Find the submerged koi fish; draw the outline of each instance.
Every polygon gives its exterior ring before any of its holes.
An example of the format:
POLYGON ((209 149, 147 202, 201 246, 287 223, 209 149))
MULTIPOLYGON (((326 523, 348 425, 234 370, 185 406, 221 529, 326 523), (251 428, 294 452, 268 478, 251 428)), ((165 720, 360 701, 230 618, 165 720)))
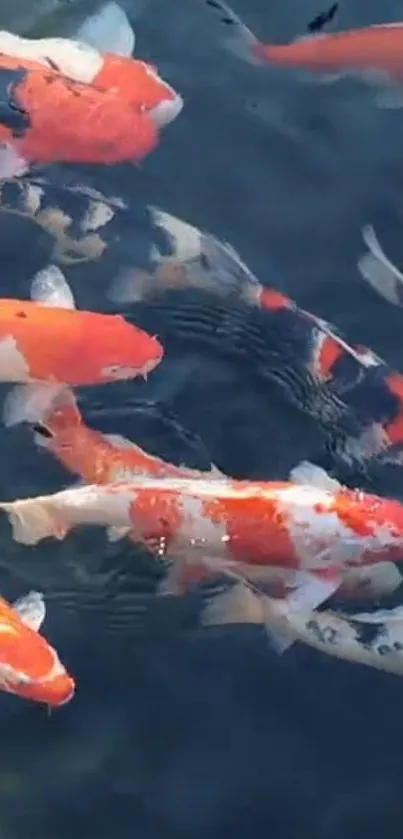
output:
POLYGON ((225 14, 226 23, 231 25, 231 35, 226 41, 227 47, 238 56, 252 63, 268 62, 277 66, 304 69, 321 74, 327 81, 337 79, 346 74, 351 74, 378 87, 377 101, 380 106, 392 108, 402 107, 403 103, 403 96, 399 85, 403 79, 403 22, 376 24, 357 29, 331 33, 322 33, 323 26, 333 18, 337 10, 338 4, 333 4, 329 10, 318 16, 308 27, 308 33, 287 44, 263 44, 223 0, 210 0, 209 4, 215 7, 225 14))
POLYGON ((158 545, 158 554, 175 557, 164 584, 164 592, 178 594, 193 579, 197 581, 203 574, 222 573, 264 586, 268 579, 266 568, 282 567, 294 574, 294 584, 300 602, 313 609, 340 586, 344 570, 403 560, 403 506, 399 502, 343 488, 328 478, 326 487, 307 484, 304 470, 299 484, 298 472, 294 471, 293 482, 253 482, 224 479, 207 480, 190 478, 141 478, 124 483, 101 486, 93 485, 63 491, 51 495, 0 504, 11 524, 14 539, 22 544, 33 545, 50 536, 62 540, 72 528, 81 525, 102 525, 112 530, 111 538, 115 538, 116 529, 125 535, 130 528, 138 541, 158 545))
POLYGON ((59 72, 72 80, 94 86, 104 91, 113 90, 118 91, 122 101, 128 103, 140 112, 146 113, 156 127, 161 128, 175 119, 183 109, 183 99, 171 86, 160 77, 156 68, 144 61, 134 59, 129 55, 118 55, 110 53, 103 53, 83 42, 66 38, 50 38, 32 39, 24 38, 6 31, 0 31, 0 53, 16 59, 31 60, 41 64, 45 67, 59 72))
POLYGON ((41 398, 49 399, 49 385, 56 387, 65 384, 74 386, 132 378, 139 375, 146 376, 161 361, 163 350, 158 340, 128 323, 122 317, 76 310, 72 294, 62 274, 54 265, 38 274, 33 282, 31 291, 32 301, 5 299, 0 300, 0 380, 6 382, 33 383, 32 390, 15 388, 8 396, 5 407, 5 422, 10 425, 28 418, 22 414, 20 406, 25 409, 29 395, 32 409, 35 403, 41 404, 41 398))
POLYGON ((74 163, 94 163, 112 164, 125 161, 137 162, 155 148, 158 141, 158 130, 148 114, 123 96, 117 88, 104 89, 70 79, 56 70, 27 59, 15 58, 0 53, 0 177, 5 178, 23 174, 31 164, 74 163))
POLYGON ((109 298, 122 307, 132 303, 143 305, 145 311, 167 322, 167 332, 187 341, 214 340, 217 349, 252 362, 254 371, 278 386, 289 403, 314 419, 323 434, 326 454, 334 466, 367 472, 369 468, 384 464, 398 465, 403 462, 403 375, 392 369, 368 347, 348 343, 334 326, 313 314, 298 307, 296 303, 277 289, 263 286, 230 245, 194 228, 189 233, 187 224, 161 213, 160 225, 171 235, 173 255, 167 258, 160 256, 153 275, 135 270, 125 272, 116 278, 109 291, 109 298), (219 299, 215 304, 180 294, 191 289, 205 291, 219 299))
POLYGON ((256 624, 264 626, 272 647, 281 654, 297 640, 319 651, 334 657, 403 676, 403 613, 401 607, 396 610, 379 610, 373 613, 347 616, 330 610, 319 612, 309 610, 303 607, 291 596, 283 599, 272 598, 241 583, 236 583, 230 588, 214 597, 203 611, 202 622, 207 626, 234 624, 256 624))
POLYGON ((0 690, 15 694, 22 698, 44 703, 51 707, 55 707, 65 704, 73 697, 75 690, 75 683, 60 661, 56 652, 38 632, 45 617, 45 605, 42 595, 37 592, 31 592, 26 596, 19 599, 11 607, 4 599, 0 597, 0 690))

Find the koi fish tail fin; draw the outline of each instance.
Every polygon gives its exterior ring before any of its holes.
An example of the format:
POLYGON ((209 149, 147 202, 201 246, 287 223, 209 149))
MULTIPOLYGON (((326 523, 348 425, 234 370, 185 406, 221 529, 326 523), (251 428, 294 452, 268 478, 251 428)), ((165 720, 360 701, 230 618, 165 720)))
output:
POLYGON ((257 48, 260 43, 252 32, 235 13, 229 5, 221 0, 212 0, 209 4, 217 10, 221 17, 221 22, 228 24, 229 34, 223 40, 224 45, 227 50, 248 63, 253 65, 260 64, 262 59, 257 48))
POLYGON ((68 529, 61 526, 42 499, 33 499, 17 500, 13 502, 5 503, 0 503, 0 510, 4 511, 8 517, 12 530, 13 539, 21 544, 33 546, 44 539, 52 536, 57 539, 63 539, 68 529))
POLYGON ((365 226, 362 231, 364 241, 368 249, 366 253, 360 257, 358 264, 358 268, 362 276, 371 286, 378 293, 392 305, 403 306, 403 274, 399 270, 386 255, 383 250, 372 226, 365 226))

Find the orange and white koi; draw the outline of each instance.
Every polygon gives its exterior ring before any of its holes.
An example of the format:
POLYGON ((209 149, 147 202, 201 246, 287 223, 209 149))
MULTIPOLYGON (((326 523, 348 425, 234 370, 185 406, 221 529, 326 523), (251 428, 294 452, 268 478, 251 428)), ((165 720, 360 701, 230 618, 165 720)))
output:
POLYGON ((105 89, 70 79, 57 70, 45 67, 39 62, 0 54, 0 178, 19 176, 27 171, 31 164, 74 163, 112 164, 125 161, 136 162, 153 150, 158 142, 158 130, 147 112, 124 97, 116 87, 105 89))
POLYGON ((14 58, 35 61, 46 67, 59 72, 72 80, 94 86, 104 91, 113 90, 118 91, 123 103, 128 103, 141 113, 146 113, 153 123, 158 129, 173 121, 183 109, 183 99, 158 73, 157 68, 144 61, 132 58, 131 55, 119 55, 101 52, 89 45, 80 41, 66 38, 52 38, 28 39, 6 31, 0 31, 0 52, 14 58))
POLYGON ((67 672, 56 652, 39 632, 46 613, 45 603, 42 595, 37 592, 31 592, 10 606, 3 598, 0 598, 0 689, 23 698, 43 703, 53 708, 65 704, 74 696, 75 688, 74 680, 67 672))
POLYGON ((38 274, 33 282, 31 291, 32 301, 0 299, 0 381, 24 383, 22 392, 17 386, 8 396, 5 407, 5 422, 9 425, 31 418, 20 412, 30 398, 31 414, 35 403, 40 404, 43 397, 46 403, 51 394, 49 386, 57 387, 65 383, 74 386, 95 384, 147 375, 161 360, 164 351, 158 340, 118 316, 76 310, 72 293, 59 269, 53 265, 38 274), (27 383, 33 383, 32 390, 26 390, 27 383))
POLYGON ((139 476, 176 478, 177 477, 217 477, 222 476, 216 467, 204 472, 182 466, 177 466, 145 451, 130 440, 118 434, 104 434, 88 427, 84 422, 75 397, 71 390, 66 389, 57 393, 51 403, 38 419, 33 429, 36 443, 53 454, 67 470, 81 477, 84 482, 91 484, 108 484, 131 480, 139 476))
MULTIPOLYGON (((106 484, 134 480, 139 476, 175 478, 220 478, 225 477, 214 465, 208 470, 201 471, 183 466, 177 466, 145 451, 127 438, 114 434, 104 434, 88 427, 84 422, 72 391, 66 389, 56 394, 48 408, 33 426, 34 438, 37 445, 53 454, 68 471, 80 476, 83 481, 90 484, 106 484)), ((355 568, 344 573, 338 593, 343 598, 377 598, 396 591, 403 579, 394 563, 381 562, 372 568, 355 568)), ((287 569, 274 567, 267 569, 267 584, 272 592, 285 593, 295 584, 294 575, 287 569)), ((127 529, 109 530, 110 537, 118 538, 127 535, 136 542, 136 534, 127 529)), ((151 550, 156 546, 150 539, 147 544, 151 550)), ((311 465, 307 483, 312 473, 311 465)))
POLYGON ((308 484, 306 468, 299 479, 298 471, 293 472, 293 482, 250 482, 220 478, 213 480, 186 478, 139 478, 130 482, 100 486, 93 485, 61 491, 52 495, 1 503, 0 508, 9 518, 15 540, 31 546, 50 536, 62 540, 72 528, 81 525, 99 525, 126 533, 130 528, 137 540, 158 545, 160 555, 174 556, 175 560, 166 581, 165 590, 177 593, 186 584, 188 571, 197 581, 201 569, 206 568, 206 574, 221 573, 245 577, 263 586, 267 578, 265 568, 282 567, 295 574, 302 601, 312 609, 339 588, 344 570, 403 560, 403 507, 401 503, 341 487, 322 473, 308 484))

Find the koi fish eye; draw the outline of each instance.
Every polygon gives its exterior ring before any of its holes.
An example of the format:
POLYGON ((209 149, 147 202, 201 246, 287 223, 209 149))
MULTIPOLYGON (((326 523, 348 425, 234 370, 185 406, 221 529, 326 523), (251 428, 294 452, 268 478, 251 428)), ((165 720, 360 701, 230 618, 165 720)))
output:
POLYGON ((101 370, 102 375, 115 376, 119 376, 119 374, 121 370, 121 366, 119 364, 115 364, 113 365, 109 365, 105 367, 101 370))
POLYGON ((32 426, 34 433, 35 433, 40 435, 48 439, 52 439, 53 438, 53 434, 52 433, 46 426, 41 423, 36 423, 32 426))

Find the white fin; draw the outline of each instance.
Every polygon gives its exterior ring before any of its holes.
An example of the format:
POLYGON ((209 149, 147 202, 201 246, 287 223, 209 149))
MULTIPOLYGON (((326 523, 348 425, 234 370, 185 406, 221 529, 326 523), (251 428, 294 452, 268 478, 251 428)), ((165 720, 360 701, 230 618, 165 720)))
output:
POLYGON ((14 386, 8 393, 5 398, 3 405, 3 422, 6 427, 10 427, 25 422, 33 424, 41 421, 51 407, 55 398, 64 387, 60 385, 40 384, 18 385, 14 386))
POLYGON ((235 584, 224 592, 216 595, 204 609, 202 615, 202 622, 204 626, 215 626, 231 624, 256 624, 264 627, 271 646, 279 654, 285 652, 294 642, 294 638, 276 629, 271 625, 271 620, 266 618, 264 604, 271 599, 256 593, 248 586, 240 582, 235 584))
POLYGON ((57 539, 63 539, 66 534, 67 530, 58 525, 57 523, 41 501, 36 499, 25 499, 12 502, 0 503, 0 509, 5 512, 8 517, 12 530, 13 539, 18 542, 25 545, 35 545, 42 540, 52 536, 57 539))
POLYGON ((37 273, 33 280, 31 288, 31 299, 48 307, 53 307, 69 309, 75 309, 75 304, 73 295, 69 286, 60 269, 55 265, 49 265, 44 269, 37 273))
POLYGON ((293 590, 287 598, 287 602, 292 606, 296 606, 310 611, 315 609, 330 597, 339 587, 341 578, 335 574, 332 578, 324 576, 323 578, 317 573, 305 571, 296 571, 291 584, 293 590))
MULTIPOLYGON (((288 597, 277 601, 263 594, 262 600, 263 608, 270 613, 271 609, 282 610, 286 616, 288 609, 296 608, 312 613, 318 606, 329 598, 339 587, 340 581, 336 576, 332 579, 322 579, 313 573, 297 571, 293 579, 293 589, 288 597)), ((265 627, 272 647, 280 654, 284 652, 293 644, 295 639, 289 635, 272 628, 270 619, 266 614, 265 627)))
POLYGON ((0 144, 0 180, 4 180, 22 176, 29 170, 29 165, 23 158, 19 156, 15 149, 9 143, 0 144))
POLYGON ((377 610, 374 612, 364 613, 366 612, 351 614, 348 615, 348 619, 355 622, 374 624, 380 624, 382 623, 403 621, 403 606, 401 605, 389 610, 387 609, 377 610))
POLYGON ((112 2, 106 2, 99 11, 88 17, 76 32, 76 37, 100 51, 128 57, 133 54, 135 46, 135 34, 126 14, 119 4, 112 2))
POLYGON ((350 569, 343 577, 340 587, 340 596, 357 597, 365 596, 377 599, 392 594, 402 584, 403 580, 402 576, 395 564, 391 562, 380 562, 372 566, 350 569))
POLYGON ((202 619, 203 625, 209 626, 244 623, 257 624, 263 624, 264 620, 260 597, 252 592, 250 587, 241 583, 236 583, 222 593, 216 594, 203 610, 202 619))
POLYGON ((138 448, 136 444, 123 436, 118 434, 103 434, 104 439, 105 439, 112 445, 120 448, 129 450, 133 449, 137 450, 138 448))
POLYGON ((310 485, 322 489, 332 491, 337 491, 341 488, 341 484, 337 480, 330 477, 324 469, 308 461, 302 461, 290 471, 289 478, 291 482, 301 485, 310 485))
POLYGON ((210 479, 221 480, 228 480, 228 476, 227 476, 213 464, 212 464, 210 469, 206 472, 200 474, 203 474, 210 479))
POLYGON ((40 628, 46 616, 46 608, 43 593, 32 591, 26 595, 18 599, 13 603, 13 607, 18 613, 22 621, 32 630, 39 631, 40 628))
POLYGON ((368 252, 359 259, 358 264, 358 268, 361 274, 380 295, 393 305, 403 305, 403 275, 393 263, 388 258, 382 249, 372 226, 365 226, 362 231, 363 238, 368 248, 368 252), (400 298, 397 290, 399 286, 402 286, 402 295, 400 298))
POLYGON ((108 527, 106 532, 108 541, 112 543, 119 541, 127 536, 131 533, 131 528, 125 527, 116 527, 110 526, 112 527, 108 527))
POLYGON ((224 45, 228 51, 251 64, 258 65, 265 63, 254 56, 251 48, 257 43, 256 37, 252 32, 235 13, 229 5, 221 0, 215 0, 214 5, 225 18, 231 26, 230 30, 231 34, 223 40, 224 45))

